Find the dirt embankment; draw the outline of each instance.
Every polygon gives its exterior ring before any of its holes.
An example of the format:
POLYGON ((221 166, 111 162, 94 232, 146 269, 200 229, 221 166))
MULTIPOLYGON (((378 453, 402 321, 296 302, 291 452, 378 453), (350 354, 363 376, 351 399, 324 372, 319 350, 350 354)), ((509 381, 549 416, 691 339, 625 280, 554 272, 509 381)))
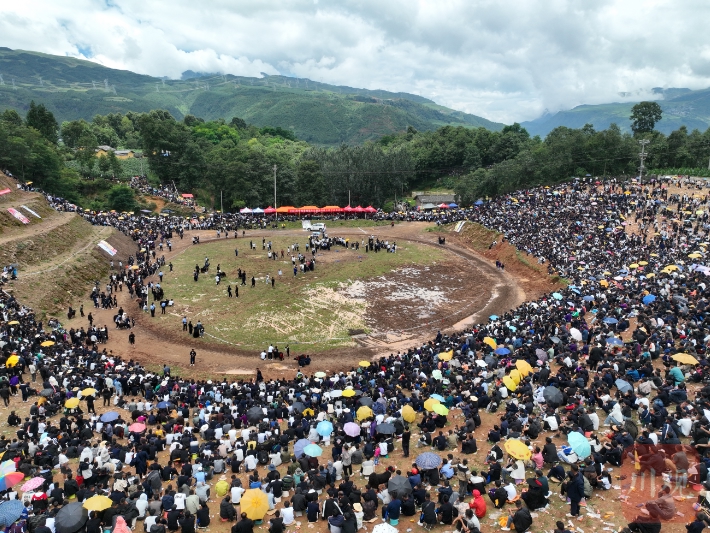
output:
POLYGON ((43 319, 48 316, 64 317, 68 305, 78 305, 81 298, 85 296, 95 280, 103 279, 109 268, 110 256, 96 245, 102 239, 118 249, 117 257, 124 258, 136 249, 131 239, 112 228, 93 226, 74 213, 57 212, 49 205, 41 194, 18 190, 13 179, 2 175, 0 187, 7 186, 13 192, 0 196, 0 266, 15 264, 18 268, 19 279, 6 284, 3 288, 34 309, 39 317, 43 319), (24 224, 9 213, 7 208, 14 208, 23 214, 30 223, 24 224))

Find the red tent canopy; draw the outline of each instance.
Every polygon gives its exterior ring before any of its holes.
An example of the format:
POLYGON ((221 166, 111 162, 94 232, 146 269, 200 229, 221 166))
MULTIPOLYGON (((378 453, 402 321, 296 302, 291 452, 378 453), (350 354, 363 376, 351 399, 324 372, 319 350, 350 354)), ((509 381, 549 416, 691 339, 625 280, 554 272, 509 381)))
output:
POLYGON ((324 213, 339 213, 343 212, 343 208, 342 208, 338 206, 325 206, 319 210, 324 213))
POLYGON ((447 209, 450 207, 447 204, 443 203, 438 206, 439 209, 447 209))
POLYGON ((270 206, 264 210, 264 214, 268 215, 271 214, 276 214, 277 210, 270 206))
POLYGON ((343 212, 350 213, 354 211, 354 209, 349 205, 344 208, 343 207, 343 212))
POLYGON ((357 207, 353 209, 353 212, 358 213, 364 213, 365 211, 365 209, 358 205, 357 207))
POLYGON ((369 206, 365 208, 365 212, 370 213, 376 213, 377 211, 374 207, 370 206, 369 206))
POLYGON ((193 194, 186 193, 181 195, 184 198, 192 198, 194 197, 193 194))

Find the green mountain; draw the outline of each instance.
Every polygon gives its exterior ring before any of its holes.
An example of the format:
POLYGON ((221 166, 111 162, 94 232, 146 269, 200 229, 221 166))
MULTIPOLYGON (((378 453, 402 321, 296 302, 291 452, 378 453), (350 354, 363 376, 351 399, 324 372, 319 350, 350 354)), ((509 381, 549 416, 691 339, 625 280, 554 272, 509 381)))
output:
MULTIPOLYGON (((571 128, 580 128, 587 124, 591 124, 598 130, 606 129, 610 124, 615 123, 624 131, 631 131, 629 118, 632 107, 638 102, 625 102, 594 105, 581 105, 569 110, 563 111, 553 114, 546 114, 535 120, 521 123, 531 135, 539 135, 543 137, 553 129, 559 126, 565 126, 571 128)), ((681 88, 664 89, 654 88, 653 92, 661 95, 662 99, 657 101, 663 110, 663 119, 655 125, 658 131, 668 134, 684 125, 691 131, 696 128, 704 132, 710 125, 710 89, 696 90, 681 88)))
POLYGON ((31 101, 45 104, 55 115, 59 122, 82 118, 89 120, 96 114, 143 112, 158 108, 168 110, 178 119, 190 114, 209 120, 220 118, 228 120, 236 116, 258 126, 278 126, 291 129, 299 138, 314 144, 331 145, 342 143, 357 143, 407 129, 410 125, 419 130, 433 130, 444 125, 487 128, 499 132, 504 125, 473 115, 449 109, 417 95, 330 85, 305 79, 264 75, 261 79, 228 75, 200 75, 189 71, 179 80, 168 80, 105 67, 89 61, 0 47, 0 109, 12 108, 24 115, 31 101))

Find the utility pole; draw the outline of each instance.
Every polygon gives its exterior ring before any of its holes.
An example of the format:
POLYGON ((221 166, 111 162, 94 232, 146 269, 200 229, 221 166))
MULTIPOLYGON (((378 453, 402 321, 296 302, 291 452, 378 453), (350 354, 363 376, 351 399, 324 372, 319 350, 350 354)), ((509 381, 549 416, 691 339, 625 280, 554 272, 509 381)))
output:
POLYGON ((645 153, 645 149, 646 145, 650 143, 650 140, 644 139, 639 141, 639 143, 642 147, 642 151, 639 155, 640 159, 639 176, 639 183, 641 183, 643 178, 643 173, 645 169, 644 162, 648 154, 645 153))
POLYGON ((276 200, 276 179, 277 165, 275 165, 273 166, 274 176, 274 209, 278 208, 277 207, 276 200))
POLYGON ((221 189, 220 194, 220 213, 224 214, 223 205, 223 192, 221 189))

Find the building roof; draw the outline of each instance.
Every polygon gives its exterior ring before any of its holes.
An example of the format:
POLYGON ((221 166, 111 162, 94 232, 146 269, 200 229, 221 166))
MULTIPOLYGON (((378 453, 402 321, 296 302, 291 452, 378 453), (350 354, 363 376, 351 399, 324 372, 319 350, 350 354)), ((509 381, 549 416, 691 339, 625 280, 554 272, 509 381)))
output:
POLYGON ((450 193, 452 194, 442 193, 440 194, 420 194, 415 196, 415 200, 416 200, 418 204, 433 203, 433 204, 450 203, 455 202, 456 198, 456 194, 450 193))
POLYGON ((110 146, 106 145, 99 145, 96 150, 102 150, 107 152, 110 151, 115 151, 115 149, 110 146))

